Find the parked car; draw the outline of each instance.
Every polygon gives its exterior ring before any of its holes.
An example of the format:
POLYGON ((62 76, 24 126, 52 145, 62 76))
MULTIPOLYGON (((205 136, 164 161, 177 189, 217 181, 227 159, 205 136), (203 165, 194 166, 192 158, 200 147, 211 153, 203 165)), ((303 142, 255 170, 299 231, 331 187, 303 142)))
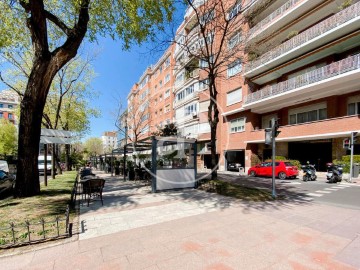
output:
POLYGON ((15 177, 7 172, 3 171, 5 170, 0 170, 0 196, 4 194, 4 193, 8 191, 13 190, 15 183, 15 177))
MULTIPOLYGON (((275 164, 275 174, 279 179, 283 180, 287 178, 296 178, 299 174, 298 168, 288 161, 276 161, 275 164)), ((248 175, 253 176, 272 176, 272 162, 263 162, 251 168, 248 171, 248 175)))
POLYGON ((240 163, 229 163, 227 166, 227 170, 230 171, 240 171, 240 167, 241 169, 242 167, 240 163))

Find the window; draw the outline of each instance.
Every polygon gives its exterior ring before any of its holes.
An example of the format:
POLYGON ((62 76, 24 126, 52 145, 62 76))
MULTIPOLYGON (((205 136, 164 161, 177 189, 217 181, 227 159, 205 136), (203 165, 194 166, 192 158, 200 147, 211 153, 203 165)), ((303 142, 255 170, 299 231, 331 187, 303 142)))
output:
POLYGON ((0 108, 3 108, 4 104, 0 104, 0 108))
POLYGON ((154 105, 157 105, 157 99, 154 100, 154 105))
POLYGON ((159 85, 160 89, 161 88, 163 83, 162 80, 160 80, 159 85))
POLYGON ((159 115, 162 115, 162 109, 159 110, 159 115))
POLYGON ((212 63, 213 63, 213 55, 212 55, 207 59, 200 59, 199 67, 202 68, 207 68, 209 66, 209 62, 212 63))
POLYGON ((162 73, 162 69, 163 69, 161 65, 159 68, 160 75, 162 73))
POLYGON ((241 1, 237 1, 235 5, 229 10, 228 15, 228 20, 231 20, 232 19, 240 12, 241 8, 241 1))
POLYGON ((11 120, 13 119, 13 114, 9 113, 8 114, 8 119, 11 120))
POLYGON ((145 121, 149 118, 149 114, 146 114, 142 116, 140 120, 141 123, 145 121))
POLYGON ((170 82, 170 74, 167 74, 164 81, 165 85, 169 80, 170 82))
POLYGON ((10 109, 14 108, 12 107, 14 106, 9 104, 8 107, 10 109))
POLYGON ((166 90, 164 95, 164 99, 168 98, 170 95, 170 89, 169 89, 167 90, 166 90))
POLYGON ((160 95, 159 98, 159 102, 163 101, 162 100, 162 95, 160 95))
POLYGON ((3 118, 3 112, 0 112, 0 118, 3 118))
POLYGON ((210 126, 208 122, 204 122, 206 123, 200 123, 199 126, 199 133, 206 133, 210 132, 210 126))
POLYGON ((200 90, 204 90, 208 88, 209 84, 209 79, 206 79, 199 81, 199 88, 200 90))
POLYGON ((197 113, 197 104, 195 103, 196 104, 191 104, 187 106, 184 108, 185 114, 185 116, 192 115, 190 114, 197 113))
POLYGON ((235 47, 236 45, 240 43, 242 39, 241 36, 241 32, 237 32, 236 34, 231 37, 228 41, 228 48, 231 49, 235 47))
POLYGON ((144 100, 147 96, 149 92, 148 88, 147 90, 143 92, 140 96, 140 100, 144 100))
POLYGON ((230 132, 232 133, 241 132, 245 130, 245 118, 240 118, 232 120, 230 122, 230 132))
POLYGON ((227 74, 229 78, 230 77, 231 77, 239 73, 240 71, 241 73, 242 67, 241 60, 239 59, 235 61, 228 66, 227 74))
POLYGON ((348 115, 356 115, 360 114, 360 95, 356 96, 349 97, 348 102, 348 115))
POLYGON ((165 106, 165 113, 171 112, 170 111, 170 104, 169 104, 165 106))
POLYGON ((320 103, 322 104, 317 104, 305 107, 294 109, 289 111, 289 124, 297 124, 315 121, 322 120, 327 118, 327 112, 326 103, 320 103))
POLYGON ((236 90, 235 90, 231 92, 227 93, 227 106, 237 103, 242 101, 242 90, 241 88, 236 90))
POLYGON ((199 21, 201 25, 202 24, 203 25, 208 23, 209 22, 214 19, 215 15, 215 11, 214 9, 206 13, 201 17, 199 21))
POLYGON ((165 60, 164 65, 164 66, 166 69, 169 65, 170 67, 170 57, 169 57, 165 60))
POLYGON ((207 68, 209 66, 207 60, 205 59, 200 59, 199 67, 202 68, 207 68))
POLYGON ((143 88, 148 81, 149 77, 147 76, 141 81, 140 86, 140 88, 143 88))
POLYGON ((349 103, 348 106, 348 115, 355 115, 360 114, 360 102, 355 102, 357 103, 349 103))

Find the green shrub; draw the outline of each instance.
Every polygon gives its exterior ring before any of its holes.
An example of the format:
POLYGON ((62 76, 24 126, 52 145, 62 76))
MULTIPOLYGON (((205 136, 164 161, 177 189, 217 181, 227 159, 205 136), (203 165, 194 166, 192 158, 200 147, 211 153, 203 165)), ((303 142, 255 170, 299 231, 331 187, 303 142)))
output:
MULTIPOLYGON (((347 156, 343 156, 341 159, 337 160, 336 159, 334 160, 333 161, 334 164, 341 165, 343 166, 343 172, 346 173, 350 173, 350 160, 351 156, 349 155, 345 155, 347 156)), ((353 155, 353 163, 360 163, 360 155, 353 155)))
MULTIPOLYGON (((299 160, 292 160, 287 158, 283 156, 275 156, 275 160, 280 161, 288 161, 290 162, 300 170, 301 170, 301 164, 299 160)), ((267 162, 273 161, 270 159, 266 159, 268 160, 264 160, 267 162)))

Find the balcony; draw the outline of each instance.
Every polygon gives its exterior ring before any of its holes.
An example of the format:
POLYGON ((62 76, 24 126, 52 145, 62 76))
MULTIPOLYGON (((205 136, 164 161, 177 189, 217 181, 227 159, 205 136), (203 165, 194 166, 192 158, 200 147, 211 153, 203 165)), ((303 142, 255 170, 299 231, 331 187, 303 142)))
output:
POLYGON ((254 37, 267 29, 270 25, 271 24, 275 22, 275 20, 278 20, 286 14, 290 13, 291 12, 298 6, 299 2, 307 2, 303 0, 290 0, 283 5, 279 8, 277 9, 264 19, 257 24, 252 28, 249 30, 248 35, 248 39, 250 40, 254 38, 254 37))
MULTIPOLYGON (((327 119, 318 121, 310 122, 294 125, 280 126, 279 130, 282 131, 276 139, 277 142, 305 141, 310 140, 315 140, 337 138, 348 137, 351 132, 359 126, 359 116, 357 115, 355 116, 349 116, 334 118, 327 119)), ((255 130, 251 132, 246 143, 264 143, 264 139, 265 135, 264 128, 259 130, 255 130)))
POLYGON ((245 16, 248 14, 249 14, 253 13, 255 9, 265 2, 267 2, 264 0, 246 0, 243 6, 243 12, 245 16))
POLYGON ((360 22, 360 2, 358 2, 353 5, 328 18, 316 25, 299 34, 294 37, 262 55, 257 59, 246 64, 244 68, 244 75, 247 77, 253 77, 290 60, 331 41, 339 38, 358 29, 358 26, 360 22))
POLYGON ((173 108, 175 109, 184 104, 191 101, 199 98, 199 93, 198 91, 194 91, 194 92, 184 97, 183 99, 179 100, 174 100, 173 104, 173 108))
POLYGON ((176 90, 175 91, 180 88, 184 85, 190 82, 194 79, 197 79, 199 76, 199 69, 195 69, 191 71, 186 71, 182 77, 178 80, 175 82, 175 86, 176 90))
POLYGON ((305 102, 333 95, 340 95, 354 91, 360 87, 360 82, 359 78, 360 74, 360 54, 352 56, 306 73, 282 82, 262 88, 258 91, 245 96, 243 105, 244 109, 250 109, 254 112, 261 113, 268 112, 279 109, 283 107, 305 102))

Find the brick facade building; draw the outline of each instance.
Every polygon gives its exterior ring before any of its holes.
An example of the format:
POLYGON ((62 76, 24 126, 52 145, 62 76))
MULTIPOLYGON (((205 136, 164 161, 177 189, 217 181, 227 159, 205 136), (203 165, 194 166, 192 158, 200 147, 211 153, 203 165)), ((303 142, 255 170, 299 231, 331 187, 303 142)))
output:
MULTIPOLYGON (((360 1, 349 2, 336 0, 248 0, 246 1, 219 1, 225 3, 226 21, 239 20, 241 27, 225 40, 228 49, 234 50, 235 61, 229 61, 221 79, 216 81, 218 92, 217 102, 220 112, 216 144, 219 161, 220 170, 226 170, 229 163, 239 163, 247 169, 256 161, 269 158, 272 150, 264 144, 265 137, 264 129, 268 127, 272 118, 278 119, 280 133, 277 139, 277 154, 285 157, 315 164, 318 170, 325 170, 325 164, 349 153, 342 146, 343 139, 348 138, 351 132, 360 130, 360 1)), ((200 30, 193 9, 189 6, 175 38, 176 41, 161 58, 157 64, 147 70, 129 94, 129 108, 134 107, 134 96, 148 103, 147 109, 149 114, 144 123, 144 131, 142 136, 149 136, 154 128, 169 120, 175 121, 182 136, 198 138, 199 146, 199 169, 209 167, 209 152, 210 130, 207 118, 209 99, 206 83, 206 72, 202 60, 186 52, 188 47, 181 45, 197 36, 200 30), (169 88, 170 95, 163 99, 169 88), (164 62, 169 63, 167 72, 164 62)), ((211 6, 211 0, 194 1, 195 7, 199 9, 205 5, 211 6)), ((217 15, 203 15, 203 23, 210 23, 211 19, 217 20, 217 15)), ((214 36, 209 38, 211 43, 218 44, 220 40, 214 29, 214 36)), ((198 38, 194 42, 201 48, 203 41, 198 38)), ((355 154, 360 154, 359 142, 355 146, 355 154)), ((209 8, 204 10, 204 14, 209 14, 209 8)))

